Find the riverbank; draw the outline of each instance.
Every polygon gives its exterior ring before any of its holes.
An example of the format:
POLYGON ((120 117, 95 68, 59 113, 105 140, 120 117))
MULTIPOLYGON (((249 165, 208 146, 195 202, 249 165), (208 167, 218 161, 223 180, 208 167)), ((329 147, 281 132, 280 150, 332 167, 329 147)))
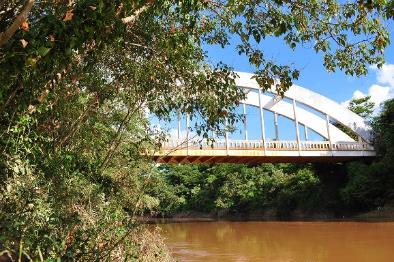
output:
POLYGON ((345 212, 342 214, 338 214, 338 212, 331 211, 313 212, 307 212, 297 209, 285 216, 280 216, 275 208, 269 208, 242 213, 230 212, 223 211, 219 212, 212 212, 208 213, 192 211, 178 213, 172 216, 164 217, 147 216, 139 219, 142 221, 148 223, 186 222, 198 222, 223 221, 374 221, 379 222, 390 221, 394 221, 394 205, 390 204, 376 209, 365 212, 345 212))

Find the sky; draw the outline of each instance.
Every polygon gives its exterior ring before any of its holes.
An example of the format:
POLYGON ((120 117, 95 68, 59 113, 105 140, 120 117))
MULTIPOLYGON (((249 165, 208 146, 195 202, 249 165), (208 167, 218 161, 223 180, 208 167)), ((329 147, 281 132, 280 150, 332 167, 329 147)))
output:
MULTIPOLYGON (((323 58, 322 54, 318 54, 310 47, 297 47, 294 51, 285 45, 282 40, 273 38, 261 42, 266 57, 276 60, 279 64, 291 64, 300 71, 300 75, 299 79, 294 81, 294 84, 304 87, 327 97, 341 104, 346 107, 351 98, 359 98, 367 95, 371 95, 371 99, 375 104, 375 114, 379 113, 379 105, 385 100, 394 97, 394 21, 387 26, 390 32, 392 42, 385 51, 385 65, 380 69, 373 65, 369 65, 369 73, 365 76, 349 76, 338 70, 333 73, 327 72, 323 65, 323 58)), ((235 71, 248 72, 253 73, 255 69, 249 63, 247 57, 238 55, 238 53, 235 49, 236 44, 235 41, 231 45, 224 48, 217 46, 205 46, 208 56, 208 60, 212 65, 222 62, 232 67, 235 71)), ((247 124, 248 140, 260 140, 262 136, 260 129, 258 108, 247 106, 247 113, 248 117, 247 124)), ((296 131, 294 122, 284 117, 279 116, 279 136, 280 140, 290 140, 294 141, 296 138, 296 131)), ((267 140, 274 140, 275 134, 273 120, 274 116, 271 112, 264 110, 264 118, 267 140)), ((243 123, 239 123, 235 132, 229 135, 229 139, 244 139, 245 135, 243 123)), ((176 119, 174 122, 165 124, 172 138, 177 138, 177 128, 176 119)), ((308 129, 308 140, 324 140, 324 138, 308 129)), ((181 137, 186 137, 186 122, 184 118, 181 121, 182 130, 181 137)), ((299 125, 300 140, 306 140, 304 130, 304 126, 299 125)), ((241 107, 238 112, 242 113, 241 107)), ((192 120, 191 127, 194 124, 192 120)), ((189 137, 193 135, 192 131, 189 137)), ((164 127, 163 123, 160 127, 164 127)))
MULTIPOLYGON (((262 48, 267 58, 271 58, 283 64, 291 64, 300 70, 300 78, 293 82, 300 86, 307 88, 323 95, 339 103, 346 105, 346 101, 354 97, 358 98, 366 94, 371 95, 371 100, 376 103, 376 107, 384 100, 394 96, 394 22, 387 26, 391 35, 391 45, 385 50, 385 57, 386 63, 380 71, 373 64, 370 68, 368 75, 359 77, 354 77, 346 75, 340 71, 333 73, 327 72, 323 65, 323 56, 315 52, 312 47, 297 47, 294 51, 287 47, 281 39, 269 39, 261 42, 262 48)), ((253 73, 255 69, 249 64, 248 59, 244 56, 239 56, 235 48, 235 41, 231 45, 223 49, 218 46, 205 46, 208 53, 209 60, 213 65, 220 61, 230 66, 236 71, 248 72, 253 73)))

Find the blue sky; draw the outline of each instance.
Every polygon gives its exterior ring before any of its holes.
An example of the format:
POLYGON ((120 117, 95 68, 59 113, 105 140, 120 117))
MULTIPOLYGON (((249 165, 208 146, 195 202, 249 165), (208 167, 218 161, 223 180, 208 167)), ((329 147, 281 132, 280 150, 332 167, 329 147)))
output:
MULTIPOLYGON (((301 73, 299 79, 294 82, 296 84, 312 90, 330 98, 338 102, 342 102, 352 98, 354 92, 358 90, 368 95, 369 88, 373 85, 378 83, 376 70, 370 70, 367 76, 356 77, 346 76, 343 72, 339 71, 332 73, 327 72, 323 65, 323 58, 321 54, 317 54, 312 48, 298 46, 294 51, 284 44, 282 40, 272 38, 261 42, 266 58, 271 58, 282 64, 293 64, 301 73)), ((208 54, 210 62, 214 64, 221 61, 232 67, 237 71, 250 72, 256 70, 249 64, 248 59, 244 56, 239 56, 235 48, 235 41, 231 45, 223 49, 218 46, 207 46, 206 50, 208 54)), ((394 66, 394 42, 385 51, 386 64, 394 66)), ((392 22, 388 27, 391 34, 392 43, 394 41, 394 23, 392 22)))

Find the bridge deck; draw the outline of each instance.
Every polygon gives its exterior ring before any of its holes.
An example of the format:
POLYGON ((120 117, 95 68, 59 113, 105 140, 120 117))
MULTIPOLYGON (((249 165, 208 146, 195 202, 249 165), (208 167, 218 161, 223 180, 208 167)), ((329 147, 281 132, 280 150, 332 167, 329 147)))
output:
POLYGON ((336 143, 308 141, 301 141, 298 143, 295 141, 271 141, 264 143, 260 141, 243 141, 229 141, 226 145, 226 141, 218 141, 212 144, 192 142, 186 143, 178 143, 178 141, 171 141, 164 144, 161 150, 154 155, 154 161, 161 163, 241 163, 254 164, 270 162, 337 162, 346 161, 359 158, 369 158, 375 156, 375 152, 370 145, 356 142, 352 143, 336 143))

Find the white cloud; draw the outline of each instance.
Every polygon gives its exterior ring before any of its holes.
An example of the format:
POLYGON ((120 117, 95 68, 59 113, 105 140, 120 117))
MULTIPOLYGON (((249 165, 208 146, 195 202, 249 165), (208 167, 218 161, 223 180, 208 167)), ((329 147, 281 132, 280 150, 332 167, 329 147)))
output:
POLYGON ((371 97, 371 101, 375 103, 376 106, 378 106, 384 101, 388 99, 393 97, 393 87, 386 86, 382 86, 375 84, 369 88, 368 93, 371 97))
POLYGON ((394 88, 394 64, 384 64, 381 69, 379 69, 375 66, 371 67, 372 70, 376 71, 378 84, 379 83, 382 84, 386 84, 392 88, 394 88))
MULTIPOLYGON (((384 64, 380 70, 376 66, 372 66, 369 68, 376 72, 376 79, 377 83, 370 86, 367 93, 365 93, 359 90, 354 91, 353 96, 352 94, 352 99, 355 99, 367 96, 371 96, 371 101, 375 103, 374 114, 379 113, 381 103, 390 98, 394 98, 394 64, 384 64)), ((343 106, 347 107, 351 99, 348 100, 341 103, 343 106)))
POLYGON ((357 99, 364 97, 365 97, 365 94, 359 90, 356 90, 353 94, 352 98, 357 99))

